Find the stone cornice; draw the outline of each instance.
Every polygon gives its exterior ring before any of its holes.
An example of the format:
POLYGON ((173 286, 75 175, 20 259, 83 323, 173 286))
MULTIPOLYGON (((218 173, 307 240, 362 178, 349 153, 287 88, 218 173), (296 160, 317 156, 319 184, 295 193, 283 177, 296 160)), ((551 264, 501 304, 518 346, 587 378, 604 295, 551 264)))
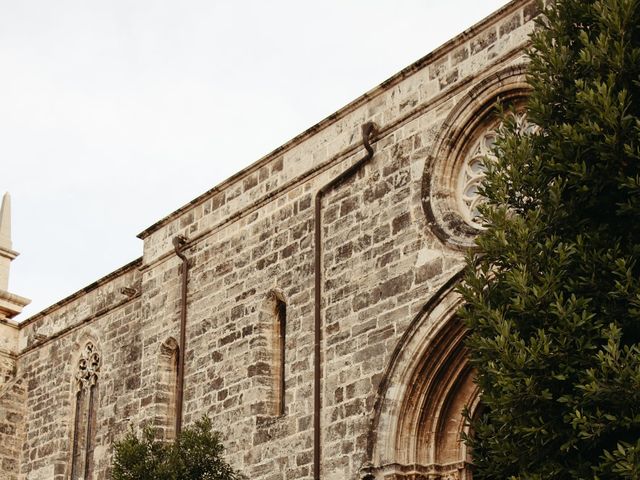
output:
POLYGON ((23 308, 31 302, 31 300, 8 292, 0 289, 0 315, 4 314, 11 318, 21 312, 23 308))
POLYGON ((301 144, 363 105, 386 92, 391 88, 421 69, 449 53, 471 38, 500 20, 506 15, 530 2, 532 0, 512 0, 512 1, 426 55, 337 111, 295 137, 244 169, 194 199, 139 233, 137 237, 143 240, 159 229, 173 221, 192 208, 197 206, 264 166, 284 153, 301 144))
POLYGON ((139 268, 142 264, 142 258, 137 258, 137 259, 110 273, 89 285, 81 289, 48 307, 38 313, 19 323, 19 328, 23 328, 40 319, 45 317, 60 308, 71 303, 75 300, 81 298, 89 292, 94 290, 120 276, 132 270, 139 268))
POLYGON ((79 320, 72 324, 49 336, 36 337, 34 341, 21 349, 19 352, 18 357, 20 357, 47 344, 52 341, 65 336, 101 318, 105 315, 128 304, 134 300, 138 299, 141 295, 140 291, 136 291, 132 296, 126 296, 120 301, 79 320))
MULTIPOLYGON (((254 212, 277 197, 308 181, 326 172, 331 168, 347 159, 361 148, 359 143, 354 143, 319 165, 315 166, 301 175, 294 178, 273 191, 249 205, 225 217, 221 221, 189 238, 189 245, 193 245, 227 225, 254 212)), ((466 89, 476 77, 469 77, 462 80, 449 90, 441 93, 409 110, 394 121, 383 128, 378 132, 376 141, 379 141, 402 126, 430 109, 436 108, 444 103, 450 96, 466 89)), ((169 259, 174 257, 174 250, 170 249, 148 262, 143 262, 140 270, 145 271, 169 259)), ((499 58, 497 63, 510 62, 520 55, 520 49, 508 51, 505 55, 499 58)), ((477 73, 481 77, 494 68, 492 64, 492 66, 477 73)), ((523 65, 517 64, 514 68, 519 68, 523 65)))
POLYGON ((10 259, 8 260, 12 260, 16 258, 19 254, 18 252, 4 247, 0 246, 0 257, 4 257, 10 259))

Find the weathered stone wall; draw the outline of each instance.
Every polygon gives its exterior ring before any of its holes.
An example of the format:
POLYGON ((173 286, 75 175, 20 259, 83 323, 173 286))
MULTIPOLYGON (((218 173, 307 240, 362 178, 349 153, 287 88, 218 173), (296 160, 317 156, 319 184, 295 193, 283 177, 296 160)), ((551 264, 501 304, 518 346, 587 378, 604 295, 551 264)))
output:
POLYGON ((517 0, 274 152, 143 232, 144 257, 42 313, 21 326, 19 375, 24 387, 24 439, 19 479, 69 479, 74 423, 75 374, 80 351, 88 340, 101 352, 95 436, 95 479, 107 479, 113 441, 131 425, 155 422, 170 438, 174 417, 171 413, 171 354, 179 335, 181 264, 171 242, 178 235, 186 236, 189 265, 184 421, 187 425, 207 412, 224 436, 229 460, 251 478, 269 480, 313 478, 314 325, 314 194, 326 183, 363 156, 361 125, 373 121, 379 128, 373 142, 374 156, 354 177, 330 190, 322 199, 322 357, 321 466, 323 479, 360 478, 360 470, 372 461, 370 448, 375 406, 382 394, 382 381, 398 343, 430 298, 461 269, 464 251, 435 233, 425 214, 425 168, 453 110, 483 81, 507 82, 499 72, 523 62, 523 48, 532 29, 533 1, 517 0), (284 416, 277 411, 277 340, 275 296, 286 302, 285 385, 284 416))
POLYGON ((17 358, 15 348, 11 348, 12 344, 16 345, 18 329, 4 320, 0 325, 0 379, 0 472, 3 478, 10 480, 18 480, 19 464, 24 432, 24 422, 26 390, 17 372, 17 358))
POLYGON ((109 276, 30 320, 22 329, 22 351, 19 358, 19 377, 26 389, 25 414, 26 438, 22 447, 21 479, 61 480, 69 478, 73 433, 76 386, 75 378, 80 352, 87 341, 93 341, 103 356, 98 379, 99 395, 95 435, 97 479, 106 479, 112 442, 127 430, 129 422, 138 422, 141 414, 141 343, 137 328, 142 308, 139 295, 139 260, 109 276), (137 292, 129 291, 125 295, 121 288, 137 288, 137 292))
POLYGON ((23 382, 18 373, 17 356, 17 349, 19 330, 15 322, 2 318, 0 322, 0 473, 8 480, 17 480, 18 476, 24 431, 24 416, 25 412, 24 405, 26 397, 23 382))

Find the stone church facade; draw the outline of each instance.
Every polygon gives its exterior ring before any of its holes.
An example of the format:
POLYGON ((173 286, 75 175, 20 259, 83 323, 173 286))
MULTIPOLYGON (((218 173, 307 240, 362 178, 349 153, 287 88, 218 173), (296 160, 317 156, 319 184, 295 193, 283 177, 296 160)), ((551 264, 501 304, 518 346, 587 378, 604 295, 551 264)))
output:
POLYGON ((476 412, 479 398, 463 345, 465 332, 455 313, 461 302, 455 290, 467 251, 478 231, 474 213, 482 170, 477 163, 489 150, 497 123, 495 105, 499 99, 517 108, 527 95, 524 52, 537 10, 532 0, 516 0, 262 159, 143 231, 143 256, 19 324, 12 319, 28 301, 7 291, 8 264, 16 255, 10 243, 8 198, 0 222, 0 478, 8 480, 108 479, 113 445, 129 428, 152 422, 166 439, 207 413, 223 436, 228 460, 251 479, 273 480, 318 478, 336 480, 471 479, 470 455, 460 437, 467 429, 461 413, 464 406, 476 412))

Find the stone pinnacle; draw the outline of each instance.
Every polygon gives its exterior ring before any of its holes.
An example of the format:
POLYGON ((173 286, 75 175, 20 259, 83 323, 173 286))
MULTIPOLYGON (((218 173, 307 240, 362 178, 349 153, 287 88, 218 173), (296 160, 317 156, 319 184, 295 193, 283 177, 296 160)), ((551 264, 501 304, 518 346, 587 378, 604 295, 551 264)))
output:
POLYGON ((0 209, 0 248, 11 250, 12 246, 11 237, 11 199, 9 194, 7 191, 3 197, 0 209))

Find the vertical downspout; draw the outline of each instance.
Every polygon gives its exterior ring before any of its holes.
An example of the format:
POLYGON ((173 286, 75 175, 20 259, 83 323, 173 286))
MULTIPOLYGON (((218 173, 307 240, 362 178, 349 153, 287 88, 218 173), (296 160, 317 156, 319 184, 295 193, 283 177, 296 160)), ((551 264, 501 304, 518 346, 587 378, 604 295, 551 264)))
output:
POLYGON ((314 273, 315 277, 314 291, 315 297, 314 328, 314 404, 313 441, 314 445, 313 456, 313 474, 315 480, 320 480, 321 454, 321 374, 322 311, 321 307, 322 293, 321 289, 322 279, 321 263, 322 259, 322 226, 321 222, 322 200, 324 194, 356 173, 361 167, 372 159, 374 153, 370 143, 372 137, 377 131, 376 125, 372 122, 367 122, 362 127, 363 145, 367 152, 366 156, 355 163, 319 189, 315 197, 314 223, 315 227, 314 241, 315 255, 314 273))
POLYGON ((173 242, 175 253, 182 261, 181 271, 182 275, 181 288, 180 313, 180 329, 178 355, 176 397, 176 411, 175 432, 176 440, 181 432, 183 412, 184 385, 186 334, 187 293, 188 272, 189 264, 188 260, 183 252, 187 244, 187 239, 180 235, 173 238, 173 242))

